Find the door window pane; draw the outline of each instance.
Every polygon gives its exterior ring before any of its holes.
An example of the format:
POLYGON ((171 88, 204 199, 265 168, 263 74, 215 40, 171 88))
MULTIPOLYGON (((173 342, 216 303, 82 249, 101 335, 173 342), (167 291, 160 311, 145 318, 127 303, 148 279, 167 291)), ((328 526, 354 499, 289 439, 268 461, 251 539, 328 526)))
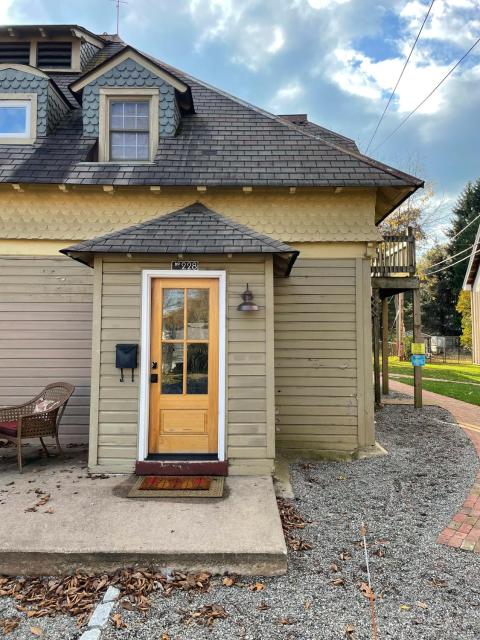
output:
POLYGON ((189 344, 187 347, 187 381, 186 388, 187 394, 208 394, 208 344, 189 344))
POLYGON ((162 348, 162 370, 161 393, 166 394, 183 394, 184 347, 183 342, 182 344, 163 343, 162 348))
POLYGON ((209 300, 209 293, 208 289, 188 289, 187 296, 187 337, 189 340, 198 339, 208 339, 209 300))
POLYGON ((163 289, 163 316, 162 337, 164 340, 173 339, 184 339, 184 289, 163 289))

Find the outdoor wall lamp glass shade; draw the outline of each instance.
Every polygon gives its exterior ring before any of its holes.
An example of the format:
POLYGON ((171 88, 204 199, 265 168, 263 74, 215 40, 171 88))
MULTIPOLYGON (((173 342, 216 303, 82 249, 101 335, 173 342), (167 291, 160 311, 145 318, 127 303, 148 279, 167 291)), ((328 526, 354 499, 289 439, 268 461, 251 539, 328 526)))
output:
POLYGON ((245 291, 241 295, 243 302, 237 306, 237 310, 240 311, 247 312, 258 311, 259 308, 258 305, 253 302, 253 297, 254 299, 253 293, 249 290, 249 286, 247 282, 245 291))

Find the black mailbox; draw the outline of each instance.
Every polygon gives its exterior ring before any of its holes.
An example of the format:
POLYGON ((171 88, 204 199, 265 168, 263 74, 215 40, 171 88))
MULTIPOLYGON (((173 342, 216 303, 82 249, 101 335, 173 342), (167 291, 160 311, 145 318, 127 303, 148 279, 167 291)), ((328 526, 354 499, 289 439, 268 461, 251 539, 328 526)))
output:
POLYGON ((124 378, 123 369, 131 369, 132 373, 132 383, 134 380, 134 369, 136 369, 138 365, 138 344, 116 344, 116 368, 121 369, 121 374, 120 381, 123 382, 124 378))

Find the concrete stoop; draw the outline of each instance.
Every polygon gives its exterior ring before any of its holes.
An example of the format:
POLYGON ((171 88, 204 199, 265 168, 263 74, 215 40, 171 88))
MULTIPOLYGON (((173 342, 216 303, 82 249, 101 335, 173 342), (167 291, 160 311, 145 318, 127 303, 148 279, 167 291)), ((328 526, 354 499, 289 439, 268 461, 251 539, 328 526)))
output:
POLYGON ((0 471, 0 483, 9 490, 3 494, 0 509, 0 574, 19 575, 37 575, 70 574, 79 569, 94 572, 109 572, 118 568, 135 566, 162 569, 271 576, 285 574, 287 566, 287 553, 271 477, 227 477, 224 498, 218 499, 134 499, 125 497, 134 479, 120 476, 93 479, 77 474, 81 469, 52 461, 52 465, 33 470, 28 466, 22 476, 13 469, 0 471), (36 511, 25 511, 39 500, 35 487, 51 496, 47 504, 36 507, 36 511))

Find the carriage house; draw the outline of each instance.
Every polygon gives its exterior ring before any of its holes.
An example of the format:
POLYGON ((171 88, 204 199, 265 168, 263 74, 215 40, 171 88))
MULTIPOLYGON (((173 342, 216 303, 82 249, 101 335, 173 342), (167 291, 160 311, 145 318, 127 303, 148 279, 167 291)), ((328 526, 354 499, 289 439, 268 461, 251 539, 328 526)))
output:
POLYGON ((64 440, 89 442, 89 469, 108 472, 168 473, 172 468, 223 474, 272 474, 278 449, 311 455, 352 456, 374 449, 371 319, 371 257, 380 238, 377 224, 420 186, 423 182, 361 154, 354 141, 310 122, 305 115, 274 115, 234 97, 131 47, 116 36, 96 35, 74 24, 0 27, 0 406, 29 399, 50 381, 61 380, 75 384, 75 394, 63 418, 60 435, 64 440))

